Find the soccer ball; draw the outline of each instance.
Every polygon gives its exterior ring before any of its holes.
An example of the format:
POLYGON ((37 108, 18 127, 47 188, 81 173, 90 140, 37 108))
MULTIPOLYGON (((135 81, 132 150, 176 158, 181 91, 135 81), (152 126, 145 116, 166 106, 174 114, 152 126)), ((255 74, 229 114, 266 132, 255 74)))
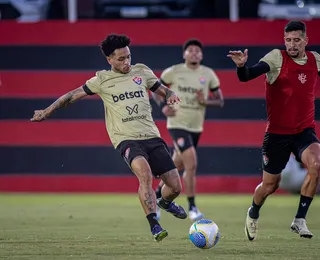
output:
POLYGON ((215 223, 211 220, 206 219, 202 219, 193 223, 190 228, 189 233, 189 237, 192 243, 197 247, 203 249, 208 249, 215 246, 218 242, 220 238, 220 231, 216 223, 215 223))

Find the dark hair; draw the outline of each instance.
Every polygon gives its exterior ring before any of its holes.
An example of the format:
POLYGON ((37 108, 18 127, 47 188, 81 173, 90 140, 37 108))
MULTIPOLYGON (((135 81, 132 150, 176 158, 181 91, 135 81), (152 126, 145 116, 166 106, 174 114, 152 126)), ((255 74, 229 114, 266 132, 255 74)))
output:
POLYGON ((102 52, 105 56, 109 56, 117 49, 123 48, 129 46, 131 41, 130 38, 125 35, 111 34, 110 34, 101 42, 100 47, 100 48, 102 52))
POLYGON ((203 46, 201 42, 199 40, 195 39, 190 39, 186 41, 183 45, 183 51, 185 51, 189 46, 193 45, 198 46, 202 51, 203 46))
POLYGON ((287 32, 289 32, 301 30, 304 35, 306 32, 306 24, 304 22, 298 21, 290 21, 285 27, 284 31, 287 32))

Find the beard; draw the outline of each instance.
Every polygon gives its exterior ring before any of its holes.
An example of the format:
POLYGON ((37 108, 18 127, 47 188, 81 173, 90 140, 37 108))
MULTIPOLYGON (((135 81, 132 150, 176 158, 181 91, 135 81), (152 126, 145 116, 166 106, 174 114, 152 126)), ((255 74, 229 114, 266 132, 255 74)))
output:
POLYGON ((289 53, 291 52, 290 51, 291 50, 287 51, 288 55, 293 58, 297 58, 300 54, 301 53, 297 50, 293 50, 298 52, 295 52, 297 53, 293 55, 289 53))

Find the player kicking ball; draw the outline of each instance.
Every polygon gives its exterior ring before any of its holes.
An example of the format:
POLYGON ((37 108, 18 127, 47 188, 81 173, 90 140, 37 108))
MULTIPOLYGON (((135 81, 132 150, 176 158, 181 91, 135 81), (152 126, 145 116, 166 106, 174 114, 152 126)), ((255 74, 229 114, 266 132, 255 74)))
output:
POLYGON ((173 201, 181 193, 181 183, 179 175, 166 144, 161 138, 151 114, 152 110, 148 94, 149 90, 165 98, 166 102, 171 105, 180 102, 179 97, 171 90, 160 83, 152 70, 143 64, 131 65, 130 38, 124 35, 109 35, 101 44, 101 49, 108 62, 111 66, 111 70, 103 70, 98 72, 82 86, 65 94, 44 110, 36 110, 31 122, 40 122, 52 115, 55 111, 89 95, 98 94, 103 101, 105 113, 106 128, 114 148, 118 151, 139 181, 139 187, 138 191, 140 202, 150 225, 152 235, 156 241, 162 241, 169 233, 161 227, 156 217, 156 203, 167 212, 178 218, 183 219, 187 218, 187 214, 184 209, 173 201), (156 202, 156 195, 152 188, 153 177, 160 178, 164 183, 160 199, 156 202))

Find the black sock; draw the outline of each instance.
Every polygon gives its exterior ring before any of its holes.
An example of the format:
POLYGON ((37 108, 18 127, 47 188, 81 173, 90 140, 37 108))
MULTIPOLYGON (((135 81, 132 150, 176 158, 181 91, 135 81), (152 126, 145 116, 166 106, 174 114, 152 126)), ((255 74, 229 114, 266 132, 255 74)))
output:
POLYGON ((161 192, 162 186, 158 186, 155 192, 156 193, 156 197, 157 199, 161 198, 162 194, 161 196, 161 192))
POLYGON ((159 203, 162 208, 167 209, 168 209, 172 201, 168 201, 164 199, 161 197, 161 198, 158 203, 159 203))
POLYGON ((249 214, 250 218, 254 219, 258 219, 259 218, 259 214, 260 208, 263 206, 261 205, 257 205, 254 203, 254 199, 252 202, 252 205, 249 211, 249 214))
POLYGON ((195 197, 188 197, 187 200, 188 198, 189 206, 189 211, 192 210, 193 207, 197 207, 195 205, 195 197))
POLYGON ((310 205, 313 199, 314 198, 303 196, 305 195, 301 195, 300 197, 300 201, 297 213, 295 217, 296 218, 305 218, 308 211, 310 205))
POLYGON ((159 225, 159 224, 156 218, 157 217, 156 213, 150 213, 150 214, 146 216, 146 217, 149 222, 151 230, 155 225, 159 225))

